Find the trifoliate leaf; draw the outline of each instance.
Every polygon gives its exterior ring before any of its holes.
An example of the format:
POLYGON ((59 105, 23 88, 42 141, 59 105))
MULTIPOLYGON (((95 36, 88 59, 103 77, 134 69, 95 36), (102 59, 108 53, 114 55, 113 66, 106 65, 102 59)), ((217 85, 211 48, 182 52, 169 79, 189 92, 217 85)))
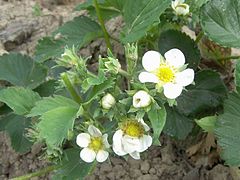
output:
POLYGON ((221 153, 222 158, 224 159, 226 164, 233 166, 240 166, 240 133, 239 128, 240 130, 240 98, 239 94, 230 94, 228 99, 225 101, 224 106, 224 113, 218 117, 218 119, 216 125, 215 131, 214 131, 218 141, 218 143, 222 150, 221 153))
POLYGON ((158 23, 160 22, 159 18, 162 13, 168 8, 171 2, 172 1, 166 0, 146 0, 142 1, 138 0, 139 1, 133 0, 127 0, 124 6, 123 11, 123 16, 125 23, 124 34, 125 36, 121 39, 124 43, 137 41, 142 38, 146 34, 149 29, 149 27, 153 25, 154 23, 158 23))
POLYGON ((33 90, 22 88, 24 87, 8 87, 10 88, 2 89, 0 92, 0 101, 6 103, 14 112, 15 113, 19 115, 24 115, 30 112, 31 110, 34 106, 37 101, 40 100, 40 96, 35 92, 31 91, 33 90))
POLYGON ((77 114, 79 107, 79 105, 72 100, 68 98, 66 98, 62 96, 54 96, 56 97, 51 97, 45 98, 42 100, 36 103, 36 105, 32 110, 29 116, 39 116, 40 114, 40 121, 36 126, 36 128, 39 133, 39 138, 45 140, 47 145, 51 147, 57 147, 61 145, 64 139, 68 138, 68 131, 73 129, 73 126, 74 122, 78 115, 77 114))
POLYGON ((9 114, 0 118, 0 131, 5 131, 8 133, 11 140, 11 144, 13 148, 16 152, 23 153, 25 153, 29 151, 33 143, 29 141, 26 137, 27 128, 30 128, 31 120, 26 118, 23 116, 16 115, 12 113, 9 113, 9 114))
POLYGON ((183 93, 177 99, 177 110, 187 116, 198 117, 205 117, 203 116, 214 114, 217 109, 222 105, 224 98, 226 98, 227 92, 226 86, 225 86, 218 73, 214 72, 210 70, 205 70, 198 72, 195 77, 195 85, 191 85, 187 87, 187 91, 183 91, 183 93))
POLYGON ((200 20, 202 27, 203 30, 208 37, 215 42, 220 44, 221 45, 229 47, 240 47, 240 20, 239 22, 240 16, 240 1, 238 0, 212 0, 205 4, 201 10, 200 20))
POLYGON ((47 75, 47 69, 41 65, 35 62, 29 57, 28 56, 15 53, 11 53, 9 54, 5 54, 2 56, 0 56, 0 80, 4 80, 9 82, 14 85, 19 86, 27 87, 33 89, 40 85, 45 79, 47 75))

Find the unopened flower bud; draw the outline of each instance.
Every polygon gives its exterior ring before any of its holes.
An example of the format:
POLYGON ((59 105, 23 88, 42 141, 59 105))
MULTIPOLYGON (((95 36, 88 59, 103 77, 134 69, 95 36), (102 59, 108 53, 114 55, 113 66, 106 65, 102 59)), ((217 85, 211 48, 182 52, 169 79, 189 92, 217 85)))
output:
POLYGON ((136 93, 135 94, 133 97, 133 106, 136 108, 141 108, 149 106, 151 102, 151 96, 145 91, 141 90, 136 93))
POLYGON ((109 109, 115 105, 116 101, 114 97, 109 93, 107 94, 102 98, 101 103, 101 104, 103 108, 108 110, 109 109))

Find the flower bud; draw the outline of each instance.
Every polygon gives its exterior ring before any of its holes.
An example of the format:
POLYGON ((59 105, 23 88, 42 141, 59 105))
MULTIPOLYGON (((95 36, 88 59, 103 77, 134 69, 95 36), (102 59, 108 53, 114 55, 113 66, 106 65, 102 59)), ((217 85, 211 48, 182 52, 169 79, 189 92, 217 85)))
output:
POLYGON ((101 104, 103 108, 108 110, 109 109, 115 105, 116 101, 114 97, 109 93, 108 93, 102 98, 101 103, 101 104))
POLYGON ((145 91, 141 90, 136 93, 135 94, 133 97, 133 106, 136 108, 141 108, 149 106, 151 102, 151 96, 145 91))
POLYGON ((172 1, 172 7, 176 14, 177 15, 182 15, 184 16, 188 14, 189 12, 189 5, 183 2, 186 0, 174 0, 176 1, 172 1))

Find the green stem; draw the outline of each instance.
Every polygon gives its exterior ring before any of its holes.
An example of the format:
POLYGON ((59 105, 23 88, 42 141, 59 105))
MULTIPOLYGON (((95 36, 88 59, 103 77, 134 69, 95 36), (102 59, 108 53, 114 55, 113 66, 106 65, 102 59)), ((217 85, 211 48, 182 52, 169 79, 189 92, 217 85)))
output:
POLYGON ((11 179, 12 180, 27 180, 31 178, 43 175, 52 171, 60 167, 56 165, 52 165, 54 166, 49 166, 40 170, 36 172, 21 176, 11 179))
POLYGON ((69 79, 67 74, 65 73, 64 72, 61 76, 61 77, 64 82, 64 83, 72 97, 78 104, 81 104, 82 100, 81 98, 76 91, 73 86, 70 80, 69 79))
POLYGON ((199 43, 199 42, 202 38, 204 36, 204 32, 202 30, 197 36, 195 42, 196 44, 199 43))
POLYGON ((110 42, 109 35, 107 31, 102 17, 100 11, 99 5, 97 0, 94 0, 94 4, 97 16, 101 26, 102 30, 104 34, 104 38, 106 42, 107 48, 111 50, 112 50, 110 42))
POLYGON ((128 79, 132 78, 131 77, 131 75, 129 73, 122 69, 119 69, 118 73, 119 71, 119 75, 120 74, 128 79))
POLYGON ((229 60, 236 59, 240 59, 240 56, 231 56, 227 57, 219 58, 216 60, 221 61, 229 60))

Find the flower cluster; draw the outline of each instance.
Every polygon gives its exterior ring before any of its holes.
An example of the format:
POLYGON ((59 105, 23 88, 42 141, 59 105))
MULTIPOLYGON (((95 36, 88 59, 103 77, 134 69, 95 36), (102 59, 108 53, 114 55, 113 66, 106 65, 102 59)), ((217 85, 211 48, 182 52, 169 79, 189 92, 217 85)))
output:
MULTIPOLYGON (((153 51, 149 51, 145 53, 142 59, 142 65, 146 71, 139 74, 139 79, 141 83, 151 82, 156 84, 157 92, 162 93, 169 99, 174 99, 178 97, 186 86, 192 83, 194 79, 194 71, 191 69, 186 67, 184 54, 178 49, 171 49, 164 54, 164 58, 159 52, 153 51)), ((130 118, 126 117, 123 121, 120 122, 118 127, 112 138, 112 148, 115 153, 120 156, 129 155, 135 159, 140 159, 140 153, 148 149, 152 144, 152 138, 149 134, 150 127, 146 124, 142 118, 130 118)), ((91 124, 88 128, 88 133, 80 133, 77 137, 77 144, 83 148, 80 153, 80 158, 86 162, 93 162, 96 158, 96 161, 101 162, 105 161, 109 155, 109 150, 110 146, 108 142, 108 134, 102 134, 100 130, 91 124)), ((147 112, 149 109, 155 102, 154 97, 144 90, 137 90, 132 97, 132 106, 136 109, 140 109, 147 112)), ((116 99, 112 94, 106 93, 101 100, 101 106, 105 112, 116 106, 116 99)))

